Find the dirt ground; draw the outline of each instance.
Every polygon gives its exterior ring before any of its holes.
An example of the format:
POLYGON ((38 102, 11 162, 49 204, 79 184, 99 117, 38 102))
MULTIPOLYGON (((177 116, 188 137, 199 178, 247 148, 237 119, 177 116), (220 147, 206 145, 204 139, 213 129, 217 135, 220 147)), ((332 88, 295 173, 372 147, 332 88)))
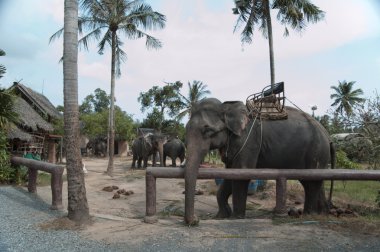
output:
MULTIPOLYGON (((241 222, 245 227, 251 226, 259 233, 255 233, 254 237, 268 237, 284 239, 296 235, 296 239, 307 241, 307 237, 319 235, 323 237, 328 233, 335 232, 340 235, 344 234, 349 235, 354 230, 356 235, 378 235, 380 230, 378 222, 366 225, 358 218, 351 216, 338 218, 334 217, 296 217, 273 218, 272 210, 275 205, 275 187, 274 182, 269 181, 266 190, 249 196, 247 206, 247 218, 243 220, 216 220, 212 218, 217 212, 217 204, 215 195, 217 188, 214 180, 198 180, 197 189, 201 194, 196 196, 195 211, 201 220, 199 226, 194 228, 188 228, 183 224, 184 201, 184 179, 157 179, 157 210, 158 222, 154 224, 147 224, 142 221, 145 215, 145 170, 131 170, 131 157, 116 157, 114 164, 114 176, 110 177, 104 174, 107 167, 108 160, 103 158, 83 158, 87 171, 85 177, 87 196, 91 216, 93 216, 93 223, 82 230, 81 234, 86 237, 111 243, 125 241, 137 244, 150 237, 159 237, 163 234, 173 233, 185 237, 191 236, 222 238, 240 236, 248 237, 250 231, 245 230, 243 235, 238 227, 232 228, 241 222), (104 192, 103 188, 115 186, 119 189, 104 192), (220 223, 231 226, 231 230, 220 227, 220 223), (117 190, 124 190, 125 194, 117 194, 117 190), (114 198, 115 193, 120 197, 114 198)), ((303 206, 303 197, 302 188, 296 184, 288 185, 288 195, 287 206, 299 209, 303 206)), ((50 186, 38 187, 38 195, 47 202, 51 203, 51 193, 50 186)), ((64 212, 67 208, 67 183, 64 181, 63 192, 64 212)), ((336 239, 331 239, 331 247, 336 243, 336 239)), ((328 245, 329 240, 322 241, 328 245)))

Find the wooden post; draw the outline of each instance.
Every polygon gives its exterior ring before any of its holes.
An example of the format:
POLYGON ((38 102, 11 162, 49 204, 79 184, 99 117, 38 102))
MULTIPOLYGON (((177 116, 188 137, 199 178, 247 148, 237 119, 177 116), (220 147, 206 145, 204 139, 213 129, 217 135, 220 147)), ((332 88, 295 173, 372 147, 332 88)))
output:
POLYGON ((54 210, 62 209, 63 208, 62 199, 62 189, 63 183, 62 176, 62 172, 56 171, 58 172, 55 172, 51 173, 51 180, 52 200, 52 204, 51 209, 54 210))
POLYGON ((38 170, 30 168, 28 168, 28 191, 32 193, 36 193, 37 191, 36 183, 37 183, 38 170))
POLYGON ((276 206, 274 210, 275 214, 278 216, 287 216, 286 200, 287 182, 286 178, 285 177, 281 177, 277 179, 276 180, 276 206))
POLYGON ((156 179, 151 172, 147 171, 146 174, 146 215, 144 219, 145 224, 146 223, 153 223, 157 222, 156 211, 156 179))

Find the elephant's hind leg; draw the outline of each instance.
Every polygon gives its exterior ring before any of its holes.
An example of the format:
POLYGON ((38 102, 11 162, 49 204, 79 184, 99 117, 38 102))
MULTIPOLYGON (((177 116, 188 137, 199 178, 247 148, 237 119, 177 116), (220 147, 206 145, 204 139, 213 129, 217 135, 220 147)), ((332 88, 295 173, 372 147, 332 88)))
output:
POLYGON ((232 212, 231 208, 228 204, 228 199, 232 193, 232 182, 231 180, 227 180, 225 179, 219 187, 217 194, 217 200, 219 208, 219 210, 216 216, 214 217, 219 218, 227 218, 231 216, 232 212))
POLYGON ((322 180, 320 181, 301 181, 301 185, 302 184, 304 188, 305 194, 304 213, 307 214, 317 213, 316 214, 328 213, 328 203, 325 197, 325 195, 323 186, 323 182, 322 180))

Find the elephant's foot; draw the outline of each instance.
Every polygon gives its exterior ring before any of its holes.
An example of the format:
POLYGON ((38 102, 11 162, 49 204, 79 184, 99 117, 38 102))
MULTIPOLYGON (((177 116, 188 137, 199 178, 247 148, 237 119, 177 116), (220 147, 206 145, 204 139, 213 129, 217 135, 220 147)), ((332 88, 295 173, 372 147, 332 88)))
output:
POLYGON ((185 216, 185 224, 190 227, 191 226, 197 226, 199 223, 199 218, 195 215, 194 215, 188 219, 185 216))
POLYGON ((244 219, 245 217, 245 213, 235 213, 235 211, 232 215, 233 218, 238 219, 244 219))
POLYGON ((219 210, 216 216, 215 217, 216 219, 220 219, 229 218, 231 216, 232 212, 231 208, 228 204, 226 207, 220 208, 219 209, 219 210))

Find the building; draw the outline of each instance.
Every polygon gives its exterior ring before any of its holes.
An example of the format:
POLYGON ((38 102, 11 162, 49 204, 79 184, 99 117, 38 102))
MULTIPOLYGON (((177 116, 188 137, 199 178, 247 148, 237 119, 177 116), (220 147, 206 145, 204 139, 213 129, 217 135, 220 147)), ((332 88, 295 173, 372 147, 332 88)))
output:
POLYGON ((14 106, 14 110, 19 116, 19 120, 16 124, 12 124, 8 133, 8 136, 11 153, 18 155, 23 155, 29 152, 36 152, 41 155, 44 160, 50 162, 55 163, 56 161, 57 153, 62 153, 61 149, 57 150, 58 145, 62 146, 62 136, 53 134, 54 129, 52 121, 62 119, 62 115, 44 95, 36 92, 22 84, 14 81, 14 84, 8 89, 12 90, 17 97, 14 106))

